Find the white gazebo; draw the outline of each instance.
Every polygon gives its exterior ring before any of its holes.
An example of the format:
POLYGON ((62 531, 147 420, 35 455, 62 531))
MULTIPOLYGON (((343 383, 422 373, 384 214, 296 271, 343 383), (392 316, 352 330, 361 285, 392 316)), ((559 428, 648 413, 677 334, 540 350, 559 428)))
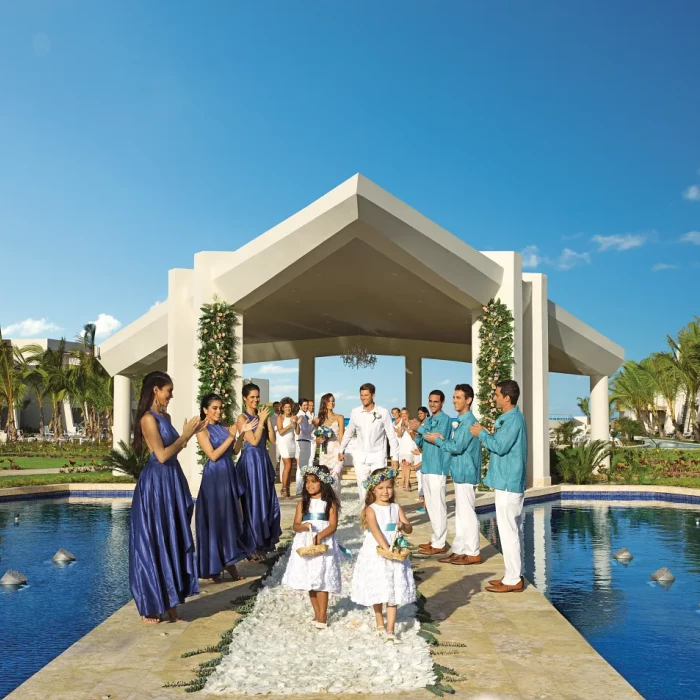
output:
MULTIPOLYGON (((425 358, 475 362, 479 352, 478 331, 481 307, 492 298, 499 298, 514 315, 514 377, 521 386, 521 404, 530 433, 529 485, 549 485, 548 371, 590 376, 592 438, 608 439, 608 377, 623 363, 623 349, 549 300, 546 274, 523 273, 520 253, 478 251, 359 174, 237 250, 196 254, 192 269, 171 269, 168 274, 168 299, 100 345, 100 361, 114 378, 114 441, 129 440, 131 425, 130 375, 157 369, 167 370, 175 382, 175 395, 170 407, 175 427, 197 412, 198 373, 196 369, 198 310, 217 295, 240 312, 241 363, 299 359, 299 394, 315 396, 315 357, 338 355, 358 344, 375 354, 405 356, 406 403, 413 411, 427 400, 422 394, 421 360, 425 358)), ((193 441, 179 459, 194 492, 198 491, 200 472, 193 441)))

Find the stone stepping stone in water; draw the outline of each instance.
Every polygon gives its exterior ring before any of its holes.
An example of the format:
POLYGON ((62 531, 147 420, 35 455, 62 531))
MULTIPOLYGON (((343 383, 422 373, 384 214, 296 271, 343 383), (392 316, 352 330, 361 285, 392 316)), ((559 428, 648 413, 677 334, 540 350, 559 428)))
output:
POLYGON ((27 584, 27 579, 25 575, 20 572, 16 570, 8 570, 3 576, 0 580, 0 585, 9 586, 19 586, 27 584))
POLYGON ((67 550, 63 549, 59 549, 53 557, 51 561, 58 563, 67 563, 76 561, 76 557, 72 553, 67 550))

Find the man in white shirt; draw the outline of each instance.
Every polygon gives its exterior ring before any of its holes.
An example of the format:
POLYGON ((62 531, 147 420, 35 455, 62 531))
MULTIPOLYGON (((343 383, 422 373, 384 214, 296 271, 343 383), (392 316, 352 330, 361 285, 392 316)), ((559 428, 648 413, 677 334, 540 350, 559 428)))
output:
POLYGON ((299 410, 296 416, 301 419, 297 422, 295 431, 296 433, 297 447, 296 452, 297 458, 296 483, 296 494, 300 495, 303 487, 302 468, 309 466, 313 466, 313 461, 315 454, 315 439, 313 436, 314 427, 308 409, 308 400, 304 398, 299 398, 299 410))
POLYGON ((360 387, 360 400, 362 405, 352 410, 348 426, 345 431, 338 456, 338 461, 344 461, 344 453, 353 435, 357 436, 353 453, 353 459, 360 499, 364 504, 366 493, 362 484, 373 471, 386 466, 387 440, 389 444, 392 469, 398 469, 399 444, 390 414, 387 410, 374 404, 375 386, 367 382, 360 387))

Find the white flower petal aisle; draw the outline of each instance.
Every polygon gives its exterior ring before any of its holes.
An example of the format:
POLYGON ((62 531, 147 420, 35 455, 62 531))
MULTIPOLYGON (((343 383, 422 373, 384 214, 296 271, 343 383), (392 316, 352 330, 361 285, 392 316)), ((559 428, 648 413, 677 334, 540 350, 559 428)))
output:
MULTIPOLYGON (((345 559, 342 565, 342 596, 330 596, 328 629, 319 630, 312 627, 313 613, 307 593, 291 590, 280 584, 291 550, 277 562, 256 598, 253 609, 234 630, 229 652, 209 678, 203 692, 214 694, 267 694, 286 695, 320 693, 386 693, 423 688, 437 681, 428 644, 418 634, 420 626, 416 619, 416 605, 399 608, 397 630, 402 640, 400 646, 388 643, 376 633, 373 611, 352 604, 349 597, 355 559, 345 559)), ((344 496, 337 536, 340 544, 351 550, 356 558, 362 539, 358 521, 359 502, 356 494, 344 496)))

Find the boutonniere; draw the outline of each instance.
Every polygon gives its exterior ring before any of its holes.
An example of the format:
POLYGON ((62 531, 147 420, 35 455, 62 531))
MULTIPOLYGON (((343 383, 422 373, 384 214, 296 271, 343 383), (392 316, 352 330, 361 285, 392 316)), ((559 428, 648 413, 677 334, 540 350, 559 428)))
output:
POLYGON ((372 414, 373 418, 373 422, 377 420, 379 417, 376 411, 373 411, 372 414))

